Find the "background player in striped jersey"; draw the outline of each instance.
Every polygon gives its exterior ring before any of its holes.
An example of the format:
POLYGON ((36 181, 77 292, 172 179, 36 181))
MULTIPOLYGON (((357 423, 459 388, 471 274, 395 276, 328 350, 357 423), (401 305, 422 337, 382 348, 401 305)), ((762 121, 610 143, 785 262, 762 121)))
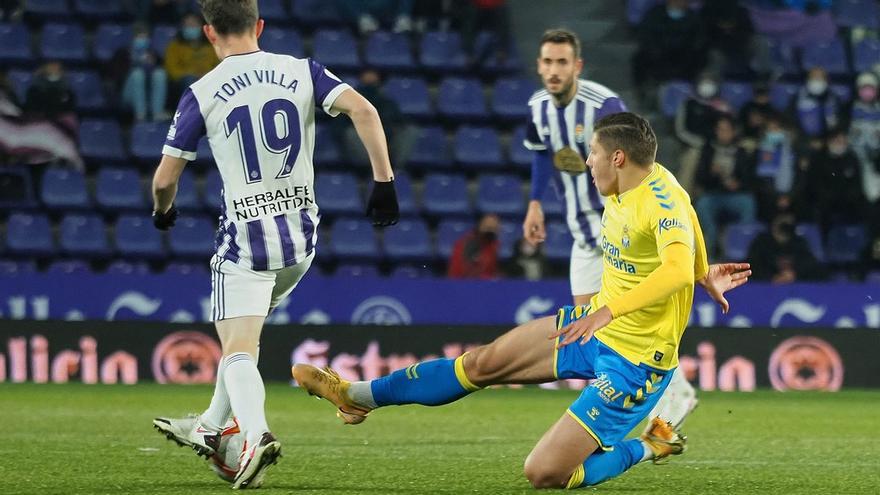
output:
POLYGON ((222 344, 223 358, 219 364, 215 392, 209 407, 197 420, 157 418, 153 424, 171 439, 194 448, 200 455, 213 455, 219 444, 219 433, 233 411, 247 440, 233 485, 234 489, 260 486, 265 469, 280 455, 280 443, 269 431, 264 412, 265 389, 256 365, 260 334, 266 315, 292 291, 313 261, 319 217, 314 185, 313 156, 316 106, 331 116, 348 114, 369 154, 375 183, 366 210, 378 227, 395 224, 399 214, 385 135, 376 109, 364 98, 316 61, 262 52, 256 42, 264 27, 255 0, 200 0, 206 24, 203 29, 221 61, 217 67, 189 87, 180 99, 153 182, 155 227, 165 230, 173 226, 178 213, 173 205, 180 174, 187 162, 195 159, 198 140, 206 135, 223 181, 222 207, 212 260, 212 317, 222 344))
MULTIPOLYGON (((583 67, 583 60, 580 56, 580 42, 575 33, 562 29, 552 29, 545 32, 541 40, 537 66, 544 88, 533 95, 528 104, 531 112, 524 146, 533 152, 530 200, 523 226, 524 238, 534 245, 546 239, 545 222, 541 202, 552 177, 556 194, 562 195, 566 221, 573 238, 570 266, 570 284, 575 305, 585 305, 599 291, 603 266, 601 250, 597 243, 605 200, 597 190, 587 171, 586 164, 594 123, 605 116, 626 111, 626 106, 617 94, 601 84, 579 77, 583 67)), ((680 372, 676 372, 664 395, 651 415, 660 417, 678 427, 697 404, 695 390, 680 372)))

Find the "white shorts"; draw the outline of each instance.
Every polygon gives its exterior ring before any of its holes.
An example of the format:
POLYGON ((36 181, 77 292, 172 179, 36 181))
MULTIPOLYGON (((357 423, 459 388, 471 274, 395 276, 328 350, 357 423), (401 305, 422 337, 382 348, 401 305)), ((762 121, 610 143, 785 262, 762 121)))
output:
POLYGON ((585 244, 582 248, 576 241, 572 246, 570 268, 570 280, 572 295, 575 296, 596 293, 600 291, 603 266, 602 252, 600 248, 591 248, 585 244))
POLYGON ((268 316, 269 312, 288 296, 308 270, 314 258, 314 252, 296 265, 276 270, 256 271, 243 267, 229 260, 214 255, 211 260, 212 288, 212 321, 216 321, 245 316, 268 316))

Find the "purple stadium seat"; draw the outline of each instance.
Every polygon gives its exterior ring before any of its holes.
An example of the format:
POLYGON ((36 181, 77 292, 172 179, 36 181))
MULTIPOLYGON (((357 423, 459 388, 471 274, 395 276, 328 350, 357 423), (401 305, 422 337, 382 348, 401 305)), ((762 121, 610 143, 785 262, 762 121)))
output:
POLYGON ((807 243, 807 244, 815 258, 819 261, 825 261, 825 256, 821 233, 818 225, 813 223, 800 223, 795 228, 795 235, 803 238, 807 243))
POLYGON ((221 175, 216 167, 210 167, 206 174, 203 194, 202 199, 204 209, 211 214, 219 214, 222 207, 222 193, 223 187, 221 175))
POLYGON ((500 224, 498 233, 499 247, 499 257, 503 260, 508 260, 513 256, 514 250, 516 244, 522 236, 522 229, 520 220, 503 220, 500 224))
POLYGON ((89 209, 91 205, 85 177, 83 173, 67 167, 52 167, 45 172, 42 179, 40 197, 43 204, 50 209, 62 210, 77 209, 89 209))
POLYGON ((660 2, 659 0, 627 0, 626 9, 626 13, 627 21, 632 25, 638 25, 641 21, 644 15, 652 8, 660 2))
POLYGON ((508 154, 510 161, 520 169, 526 170, 530 169, 532 158, 532 152, 523 146, 523 142, 526 136, 526 130, 525 126, 519 126, 514 129, 509 145, 509 150, 508 154))
POLYGON ((494 213, 499 215, 514 216, 518 217, 523 215, 526 210, 521 180, 517 176, 506 174, 484 174, 479 177, 476 199, 477 210, 483 213, 494 213))
POLYGON ((465 125, 459 128, 455 136, 455 149, 454 154, 456 162, 465 168, 478 169, 498 169, 504 166, 498 134, 493 127, 480 127, 465 125))
POLYGON ((449 259, 453 251, 455 243, 466 233, 474 228, 473 222, 464 220, 449 219, 445 219, 440 221, 436 231, 437 241, 437 254, 440 259, 449 259))
POLYGON ((770 90, 770 104, 775 110, 783 112, 788 110, 788 109, 799 90, 799 86, 796 84, 776 82, 771 85, 770 90))
POLYGON ((342 155, 339 148, 341 148, 329 126, 318 124, 316 128, 314 156, 315 163, 322 165, 339 165, 342 161, 342 155))
POLYGON ((861 259, 862 253, 868 240, 864 227, 860 225, 838 225, 831 228, 828 234, 827 251, 828 262, 842 264, 856 263, 861 259))
POLYGON ((429 229, 423 220, 417 219, 403 219, 395 227, 383 231, 384 251, 390 259, 397 261, 428 262, 434 258, 434 252, 429 229))
POLYGON ((766 230, 766 225, 759 223, 737 223, 728 226, 723 236, 723 248, 726 258, 732 261, 742 261, 746 259, 751 244, 755 237, 766 230))
POLYGON ((852 86, 848 84, 831 84, 829 89, 841 102, 846 103, 851 102, 853 94, 852 90, 852 86))
POLYGON ((689 82, 683 81, 670 81, 661 86, 659 90, 659 97, 661 109, 663 113, 666 117, 674 117, 681 103, 686 100, 689 96, 693 94, 693 87, 689 82))
POLYGON ((327 25, 336 25, 340 24, 342 18, 336 7, 336 3, 324 0, 297 0, 293 2, 292 12, 294 18, 304 26, 327 25))
POLYGON ((342 261, 377 261, 382 257, 377 237, 374 228, 368 220, 360 218, 356 219, 341 218, 333 223, 330 234, 331 251, 336 258, 342 261))
POLYGON ((477 79, 469 78, 447 77, 441 82, 438 93, 437 106, 440 116, 453 121, 478 121, 485 120, 487 116, 486 102, 483 95, 482 86, 477 79))
POLYGON ((135 159, 143 162, 152 163, 157 161, 161 155, 168 131, 170 125, 166 122, 138 122, 132 127, 130 135, 131 141, 130 153, 135 159))
POLYGON ((128 214, 119 216, 114 231, 116 251, 124 258, 137 259, 158 259, 166 255, 161 233, 153 225, 152 219, 148 216, 143 214, 128 214))
POLYGON ((313 49, 314 59, 334 71, 353 70, 359 70, 361 66, 356 40, 348 30, 340 29, 323 29, 317 31, 313 38, 313 49))
POLYGON ((844 27, 864 27, 875 30, 880 28, 880 10, 875 0, 834 0, 834 6, 835 16, 837 24, 844 27))
POLYGON ((523 78, 500 78, 495 83, 493 93, 492 110, 495 115, 504 119, 517 120, 526 120, 531 113, 527 104, 536 87, 530 80, 523 78))
POLYGON ((423 79, 419 78, 397 77, 390 77, 385 83, 383 87, 383 94, 390 99, 396 102, 401 112, 406 116, 421 119, 426 119, 434 117, 434 113, 427 85, 423 79))
POLYGON ((182 211, 187 211, 200 210, 202 206, 199 197, 194 174, 190 168, 185 168, 182 173, 179 179, 177 193, 174 200, 175 206, 182 211))
POLYGON ((207 260, 212 254, 214 245, 216 221, 207 217, 197 216, 181 216, 177 221, 174 228, 169 231, 169 248, 172 255, 176 257, 186 257, 207 260))
POLYGON ((821 42, 809 45, 804 47, 802 55, 802 67, 807 70, 813 67, 824 67, 831 75, 841 75, 848 74, 850 71, 847 61, 846 52, 843 42, 839 38, 828 42, 821 42))
POLYGON ((284 0, 260 0, 259 5, 259 9, 260 17, 273 23, 286 22, 290 20, 290 15, 285 4, 289 3, 284 0))
POLYGON ((24 209, 31 208, 36 206, 35 193, 31 176, 31 169, 27 166, 6 166, 0 168, 0 208, 6 209, 13 208, 19 208, 24 209))
POLYGON ((47 274, 56 275, 66 275, 87 274, 91 272, 90 264, 86 261, 81 259, 72 259, 70 260, 58 260, 54 261, 47 267, 46 272, 47 274))
POLYGON ((107 103, 104 93, 103 87, 98 73, 93 71, 69 71, 66 76, 72 90, 75 95, 77 109, 81 112, 89 112, 93 113, 98 112, 107 108, 107 103))
POLYGON ((145 197, 145 191, 140 176, 136 170, 126 168, 102 167, 97 173, 95 188, 95 200, 100 207, 109 211, 116 211, 128 209, 133 210, 142 210, 147 208, 145 197))
POLYGON ((547 236, 544 245, 544 252, 547 259, 553 262, 567 262, 570 260, 573 240, 567 225, 563 222, 558 222, 552 221, 546 223, 546 232, 547 236))
POLYGON ((391 33, 382 31, 372 33, 367 40, 364 56, 366 64, 381 70, 398 71, 404 71, 416 69, 412 53, 412 47, 408 36, 401 33, 391 33))
POLYGON ((864 39, 853 46, 853 64, 855 72, 861 72, 873 70, 873 67, 880 62, 880 41, 873 39, 864 39))
POLYGON ((446 32, 435 31, 424 33, 420 43, 420 63, 424 69, 434 72, 459 71, 466 69, 466 57, 462 50, 460 34, 453 32, 446 32))
POLYGON ((24 2, 25 10, 25 14, 29 17, 41 19, 56 19, 69 18, 71 11, 67 0, 28 0, 24 2))
MULTIPOLYGON (((123 161, 127 159, 127 154, 123 148, 121 132, 119 125, 115 120, 108 120, 89 119, 81 121, 79 132, 80 153, 86 160, 101 161, 109 160, 116 161, 123 161)), ((154 158, 158 157, 158 153, 154 158)))
POLYGON ((127 25, 111 23, 101 24, 96 30, 93 45, 93 54, 96 59, 101 62, 105 62, 111 59, 117 50, 124 49, 130 46, 133 37, 131 25, 127 25))
POLYGON ((82 26, 78 24, 58 23, 48 23, 43 28, 41 35, 41 50, 42 58, 47 59, 53 59, 68 63, 81 63, 87 61, 87 54, 85 41, 85 37, 82 26))
POLYGON ((21 212, 14 212, 9 215, 7 222, 6 243, 6 252, 15 255, 20 255, 29 257, 51 255, 55 252, 55 247, 50 223, 48 217, 41 213, 33 214, 21 212))
POLYGON ((291 28, 266 28, 259 39, 260 48, 268 52, 291 55, 302 59, 306 54, 303 42, 299 32, 291 28))
POLYGON ((401 215, 406 216, 418 215, 420 212, 420 207, 416 199, 411 180, 407 174, 402 172, 396 172, 394 178, 395 188, 401 215))
POLYGON ((348 214, 358 214, 363 212, 365 207, 358 186, 358 182, 354 175, 349 173, 325 173, 317 174, 315 182, 315 194, 319 205, 322 212, 329 215, 348 214))
POLYGON ((541 201, 542 209, 546 218, 562 218, 565 212, 562 198, 558 195, 553 187, 548 186, 541 201))
POLYGON ((407 160, 407 166, 411 167, 431 170, 451 168, 452 164, 451 156, 445 132, 440 126, 427 126, 416 129, 415 143, 407 160))
POLYGON ((11 86, 16 96, 20 102, 24 102, 26 98, 26 93, 31 83, 33 76, 32 72, 24 70, 12 69, 7 74, 7 79, 11 86))
POLYGON ((731 81, 726 81, 721 84, 720 91, 720 96, 734 108, 738 112, 747 102, 751 100, 753 93, 753 89, 751 84, 731 81))
POLYGON ((428 215, 444 217, 450 215, 468 216, 472 214, 471 202, 468 195, 467 182, 463 175, 432 173, 425 176, 424 185, 423 202, 425 210, 428 215))
POLYGON ((114 19, 122 17, 125 15, 122 2, 102 0, 74 0, 74 7, 77 14, 86 19, 114 19))
POLYGON ((177 27, 170 25, 158 25, 153 28, 151 38, 151 46, 154 51, 159 54, 164 54, 167 47, 176 35, 177 33, 177 27))
POLYGON ((8 63, 10 62, 25 63, 33 59, 33 55, 31 47, 31 37, 26 25, 17 23, 13 24, 5 23, 0 23, 0 61, 8 63))
POLYGON ((100 216, 93 214, 68 214, 63 217, 60 224, 60 245, 63 252, 68 255, 91 257, 101 257, 109 255, 111 251, 107 239, 104 223, 100 216))
MULTIPOLYGON (((766 62, 770 64, 770 70, 775 71, 781 71, 784 75, 791 76, 798 76, 801 72, 801 67, 797 59, 796 53, 793 47, 768 37, 758 36, 757 40, 761 47, 757 52, 759 54, 765 54, 768 59, 766 62)), ((756 59, 752 63, 752 68, 759 72, 765 69, 756 59)))

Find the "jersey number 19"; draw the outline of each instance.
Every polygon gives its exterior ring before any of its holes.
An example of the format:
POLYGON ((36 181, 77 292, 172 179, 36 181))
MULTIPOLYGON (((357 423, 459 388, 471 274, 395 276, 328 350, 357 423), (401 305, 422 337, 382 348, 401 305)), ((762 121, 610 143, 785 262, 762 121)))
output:
MULTIPOLYGON (((260 112, 261 136, 262 144, 267 151, 283 157, 283 166, 274 178, 279 179, 289 176, 301 148, 301 137, 298 110, 292 101, 284 99, 273 99, 263 105, 260 112), (281 119, 281 135, 276 119, 279 115, 281 119)), ((226 137, 228 138, 237 131, 237 136, 247 184, 263 181, 257 149, 256 136, 249 108, 247 105, 234 108, 227 117, 225 123, 226 137)))

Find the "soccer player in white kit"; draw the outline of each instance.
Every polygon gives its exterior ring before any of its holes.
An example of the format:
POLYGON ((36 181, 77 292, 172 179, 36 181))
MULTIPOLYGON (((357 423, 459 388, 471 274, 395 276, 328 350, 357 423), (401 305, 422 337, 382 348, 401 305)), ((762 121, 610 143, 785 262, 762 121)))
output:
POLYGON ((377 111, 368 101, 316 61, 260 51, 257 41, 264 27, 255 0, 199 0, 206 23, 202 30, 222 62, 186 90, 176 110, 153 182, 154 224, 163 231, 173 226, 178 213, 173 205, 179 177, 187 162, 195 159, 198 140, 206 135, 223 182, 222 208, 212 261, 212 315, 223 349, 213 398, 208 409, 196 419, 156 418, 153 425, 170 439, 193 448, 201 455, 212 456, 218 447, 220 432, 233 412, 246 438, 233 488, 260 487, 267 467, 276 462, 281 446, 267 425, 264 408, 265 392, 257 364, 260 334, 266 315, 288 295, 306 273, 314 257, 319 216, 314 186, 313 154, 315 137, 314 114, 317 106, 332 117, 344 112, 350 117, 368 153, 375 183, 366 209, 376 226, 394 225, 399 213, 385 136, 377 111))
MULTIPOLYGON (((533 152, 530 199, 523 227, 524 238, 533 245, 542 242, 547 238, 541 201, 552 178, 557 193, 561 193, 566 221, 573 238, 570 266, 570 284, 575 305, 588 305, 593 295, 599 291, 603 266, 601 248, 597 245, 605 200, 598 192, 587 170, 586 162, 594 122, 607 115, 626 111, 626 106, 618 95, 603 85, 579 77, 583 67, 578 36, 563 29, 550 29, 543 34, 537 66, 545 88, 534 93, 529 102, 530 114, 524 146, 533 152)), ((697 403, 694 389, 677 369, 666 391, 649 417, 659 416, 678 428, 697 403)))

